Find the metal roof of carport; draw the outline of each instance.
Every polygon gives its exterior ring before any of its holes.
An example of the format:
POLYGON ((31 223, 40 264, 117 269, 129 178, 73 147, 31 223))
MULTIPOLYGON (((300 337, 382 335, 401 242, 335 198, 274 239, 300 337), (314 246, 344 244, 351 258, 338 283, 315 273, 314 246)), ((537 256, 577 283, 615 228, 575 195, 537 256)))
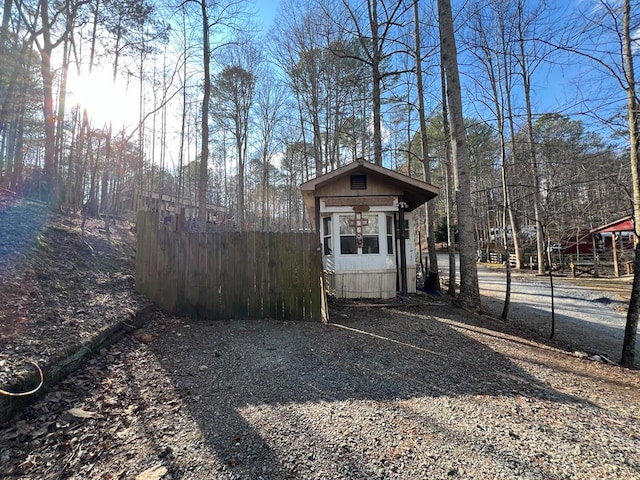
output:
POLYGON ((622 232, 635 231, 633 215, 629 215, 620 219, 605 225, 592 229, 590 233, 622 232))

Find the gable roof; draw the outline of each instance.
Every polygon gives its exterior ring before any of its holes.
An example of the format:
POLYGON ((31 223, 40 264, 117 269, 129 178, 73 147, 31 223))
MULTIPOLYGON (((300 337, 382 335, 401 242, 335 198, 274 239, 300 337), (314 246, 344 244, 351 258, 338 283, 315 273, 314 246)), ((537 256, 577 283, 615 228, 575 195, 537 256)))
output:
POLYGON ((315 198, 317 190, 348 175, 359 174, 365 174, 384 179, 393 184, 403 191, 403 201, 408 204, 407 211, 411 211, 437 196, 439 192, 439 188, 425 182, 374 164, 360 158, 354 161, 328 173, 316 177, 300 185, 305 205, 312 218, 312 225, 315 209, 315 198))
POLYGON ((619 232, 635 231, 633 215, 629 215, 610 223, 596 228, 591 231, 592 233, 619 232))

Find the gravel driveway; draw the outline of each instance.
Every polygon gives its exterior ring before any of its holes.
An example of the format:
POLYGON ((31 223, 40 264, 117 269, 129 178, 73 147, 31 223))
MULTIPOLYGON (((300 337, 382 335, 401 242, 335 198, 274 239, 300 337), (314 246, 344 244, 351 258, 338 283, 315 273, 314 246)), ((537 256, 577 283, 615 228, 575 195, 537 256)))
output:
MULTIPOLYGON (((556 325, 554 339, 570 348, 587 352, 591 354, 602 354, 615 361, 619 360, 621 356, 627 309, 631 292, 631 278, 573 278, 569 276, 554 276, 554 296, 556 325)), ((533 327, 543 336, 548 336, 551 331, 551 289, 548 277, 541 277, 531 273, 514 272, 512 276, 512 287, 509 320, 533 327)), ((478 269, 480 291, 483 296, 482 305, 486 311, 497 317, 502 313, 506 280, 504 268, 488 267, 480 265, 478 269)), ((636 342, 636 350, 640 353, 640 335, 636 342)))
POLYGON ((444 298, 422 295, 388 306, 334 304, 330 324, 261 321, 199 322, 158 314, 144 330, 112 347, 16 418, 16 422, 0 431, 0 470, 7 478, 24 479, 85 478, 108 479, 436 479, 440 478, 619 479, 640 478, 640 378, 638 373, 572 356, 550 346, 530 340, 515 325, 477 317, 450 306, 444 298), (69 415, 70 407, 92 415, 69 415))

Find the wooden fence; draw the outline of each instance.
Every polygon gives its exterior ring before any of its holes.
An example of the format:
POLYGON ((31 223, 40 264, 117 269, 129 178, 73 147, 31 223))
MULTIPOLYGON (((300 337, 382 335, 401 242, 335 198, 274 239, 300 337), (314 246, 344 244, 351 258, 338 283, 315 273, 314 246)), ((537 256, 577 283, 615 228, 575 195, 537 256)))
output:
POLYGON ((270 318, 284 320, 323 320, 325 312, 321 283, 322 269, 320 243, 316 233, 238 232, 198 233, 177 231, 173 228, 159 227, 157 212, 139 212, 137 219, 136 287, 167 312, 209 319, 251 319, 270 318))

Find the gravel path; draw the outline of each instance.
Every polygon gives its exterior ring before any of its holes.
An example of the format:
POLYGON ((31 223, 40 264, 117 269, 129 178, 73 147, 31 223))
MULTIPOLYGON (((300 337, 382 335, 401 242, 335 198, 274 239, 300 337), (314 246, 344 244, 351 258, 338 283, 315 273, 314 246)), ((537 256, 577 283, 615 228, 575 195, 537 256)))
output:
MULTIPOLYGON (((631 290, 631 278, 573 278, 569 276, 554 276, 555 326, 554 340, 574 350, 579 350, 592 354, 604 355, 617 362, 621 355, 627 311, 631 290)), ((548 277, 541 277, 532 273, 515 272, 512 276, 512 287, 509 320, 536 330, 542 337, 549 336, 551 329, 551 289, 548 277)), ((501 315, 504 303, 506 279, 504 269, 479 265, 478 270, 483 309, 497 318, 501 315)), ((636 342, 636 349, 640 353, 640 336, 636 342)))
POLYGON ((16 424, 0 428, 0 469, 7 478, 33 479, 74 478, 134 478, 145 471, 162 474, 147 478, 180 479, 432 479, 444 478, 613 479, 640 479, 640 376, 635 372, 574 357, 552 347, 524 339, 514 326, 472 316, 437 297, 419 296, 402 307, 333 305, 330 325, 266 321, 198 322, 159 315, 135 338, 126 338, 18 417, 16 424), (67 412, 73 407, 96 413, 96 418, 76 418, 67 412))

